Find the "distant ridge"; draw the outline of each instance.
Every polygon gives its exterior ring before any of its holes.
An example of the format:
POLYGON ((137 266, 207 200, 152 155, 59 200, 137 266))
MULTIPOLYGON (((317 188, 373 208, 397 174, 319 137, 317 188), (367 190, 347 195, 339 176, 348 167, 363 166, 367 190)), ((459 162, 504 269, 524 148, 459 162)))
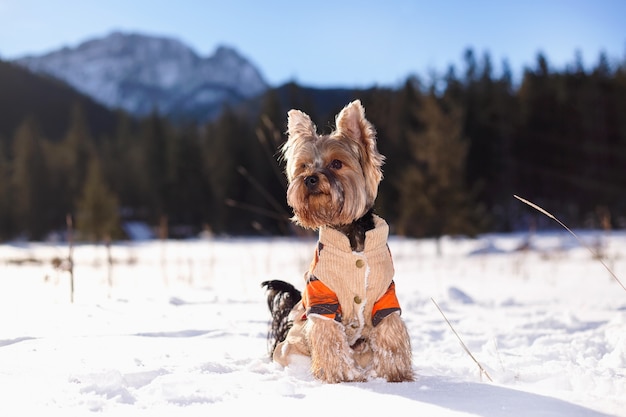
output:
POLYGON ((66 83, 48 76, 35 74, 20 66, 0 60, 0 132, 0 140, 9 140, 13 135, 20 124, 28 118, 35 120, 43 135, 51 140, 60 140, 65 134, 70 123, 71 109, 75 106, 80 106, 92 134, 96 136, 113 133, 116 125, 116 114, 105 106, 96 102, 91 98, 77 91, 66 83))
POLYGON ((114 32, 104 37, 88 40, 75 47, 67 47, 41 55, 19 58, 13 62, 37 73, 46 74, 62 80, 88 96, 110 108, 121 108, 136 116, 144 116, 155 110, 173 119, 209 120, 218 115, 225 104, 234 105, 263 93, 268 87, 259 70, 233 48, 221 46, 210 57, 201 57, 188 46, 176 39, 133 33, 114 32))

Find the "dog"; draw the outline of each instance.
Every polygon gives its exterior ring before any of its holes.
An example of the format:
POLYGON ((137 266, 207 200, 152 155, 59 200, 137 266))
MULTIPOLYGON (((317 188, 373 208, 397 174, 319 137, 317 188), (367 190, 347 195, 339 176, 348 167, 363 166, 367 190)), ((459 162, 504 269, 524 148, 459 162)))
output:
POLYGON ((343 108, 336 117, 335 130, 322 136, 308 115, 296 109, 288 111, 287 141, 280 149, 288 182, 287 202, 294 212, 293 222, 305 228, 318 230, 319 236, 310 268, 305 274, 305 287, 301 294, 293 285, 280 281, 266 281, 261 284, 266 288, 272 322, 269 336, 271 356, 276 363, 287 366, 296 354, 311 357, 311 373, 317 379, 330 383, 365 381, 375 378, 383 378, 390 382, 410 381, 414 379, 410 338, 405 324, 400 316, 400 307, 395 291, 393 262, 387 242, 389 228, 386 222, 373 212, 385 158, 377 149, 375 127, 365 118, 365 110, 360 101, 355 100, 343 108))

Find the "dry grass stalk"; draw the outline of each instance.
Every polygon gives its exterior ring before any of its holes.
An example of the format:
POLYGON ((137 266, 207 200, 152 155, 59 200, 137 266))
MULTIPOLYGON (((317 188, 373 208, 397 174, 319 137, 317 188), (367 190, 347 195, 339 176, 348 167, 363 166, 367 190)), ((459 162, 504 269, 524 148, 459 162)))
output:
POLYGON ((494 382, 488 373, 471 353, 459 335, 453 327, 451 323, 445 315, 442 310, 437 303, 432 297, 431 300, 439 311, 459 341, 461 345, 465 351, 471 358, 476 364, 479 368, 481 375, 485 375, 490 382, 494 382))
POLYGON ((74 240, 73 231, 73 220, 71 215, 67 213, 66 217, 67 235, 69 251, 67 261, 68 259, 68 271, 70 275, 70 300, 72 304, 74 301, 74 274, 73 251, 74 240))
POLYGON ((593 258, 598 259, 624 291, 626 291, 626 287, 620 280, 616 275, 606 264, 598 254, 589 246, 582 241, 578 236, 556 217, 539 206, 527 200, 516 195, 512 195, 517 199, 541 212, 548 217, 554 220, 576 238, 576 240, 592 254, 593 258))

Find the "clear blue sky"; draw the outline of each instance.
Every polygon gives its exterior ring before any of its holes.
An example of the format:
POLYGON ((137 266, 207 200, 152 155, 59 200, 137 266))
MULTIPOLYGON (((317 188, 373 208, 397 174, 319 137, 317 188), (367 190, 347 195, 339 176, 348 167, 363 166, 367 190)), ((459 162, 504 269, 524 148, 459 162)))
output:
POLYGON ((587 66, 595 64, 601 51, 606 52, 610 59, 624 62, 626 58, 626 0, 528 0, 524 1, 448 0, 388 0, 384 1, 352 0, 283 1, 199 0, 0 0, 0 58, 7 59, 45 52, 65 46, 74 46, 86 39, 103 36, 114 30, 119 30, 174 37, 186 43, 203 56, 210 55, 220 43, 232 46, 258 66, 268 82, 274 86, 294 79, 301 84, 321 87, 346 86, 396 85, 413 73, 425 78, 434 71, 443 73, 451 63, 461 70, 463 50, 471 46, 479 56, 488 50, 495 70, 499 71, 503 58, 517 74, 526 66, 534 66, 538 52, 543 51, 552 67, 559 69, 572 62, 578 50, 587 66))

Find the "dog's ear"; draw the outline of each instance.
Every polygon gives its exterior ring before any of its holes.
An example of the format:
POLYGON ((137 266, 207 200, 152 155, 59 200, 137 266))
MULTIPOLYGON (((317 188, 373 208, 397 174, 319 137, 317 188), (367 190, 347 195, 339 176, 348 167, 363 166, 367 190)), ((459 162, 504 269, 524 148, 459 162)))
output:
POLYGON ((287 141, 281 146, 281 159, 286 162, 286 172, 289 183, 293 178, 294 164, 293 157, 296 149, 300 148, 303 144, 316 139, 317 137, 316 127, 308 115, 301 111, 293 109, 288 112, 288 128, 286 132, 288 136, 287 141))
POLYGON ((315 125, 307 114, 299 110, 292 109, 288 113, 288 126, 287 133, 290 141, 291 140, 301 137, 309 138, 316 135, 316 127, 315 125))
POLYGON ((355 100, 342 109, 336 118, 336 129, 341 138, 345 138, 356 142, 359 146, 361 154, 361 164, 365 175, 369 199, 372 203, 377 191, 378 185, 382 178, 382 167, 385 157, 377 150, 375 127, 365 118, 365 110, 360 101, 361 100, 355 100))
POLYGON ((338 132, 343 136, 353 140, 369 148, 374 143, 375 145, 376 135, 374 127, 365 117, 365 110, 360 101, 361 100, 355 100, 342 109, 336 118, 336 127, 338 132))

